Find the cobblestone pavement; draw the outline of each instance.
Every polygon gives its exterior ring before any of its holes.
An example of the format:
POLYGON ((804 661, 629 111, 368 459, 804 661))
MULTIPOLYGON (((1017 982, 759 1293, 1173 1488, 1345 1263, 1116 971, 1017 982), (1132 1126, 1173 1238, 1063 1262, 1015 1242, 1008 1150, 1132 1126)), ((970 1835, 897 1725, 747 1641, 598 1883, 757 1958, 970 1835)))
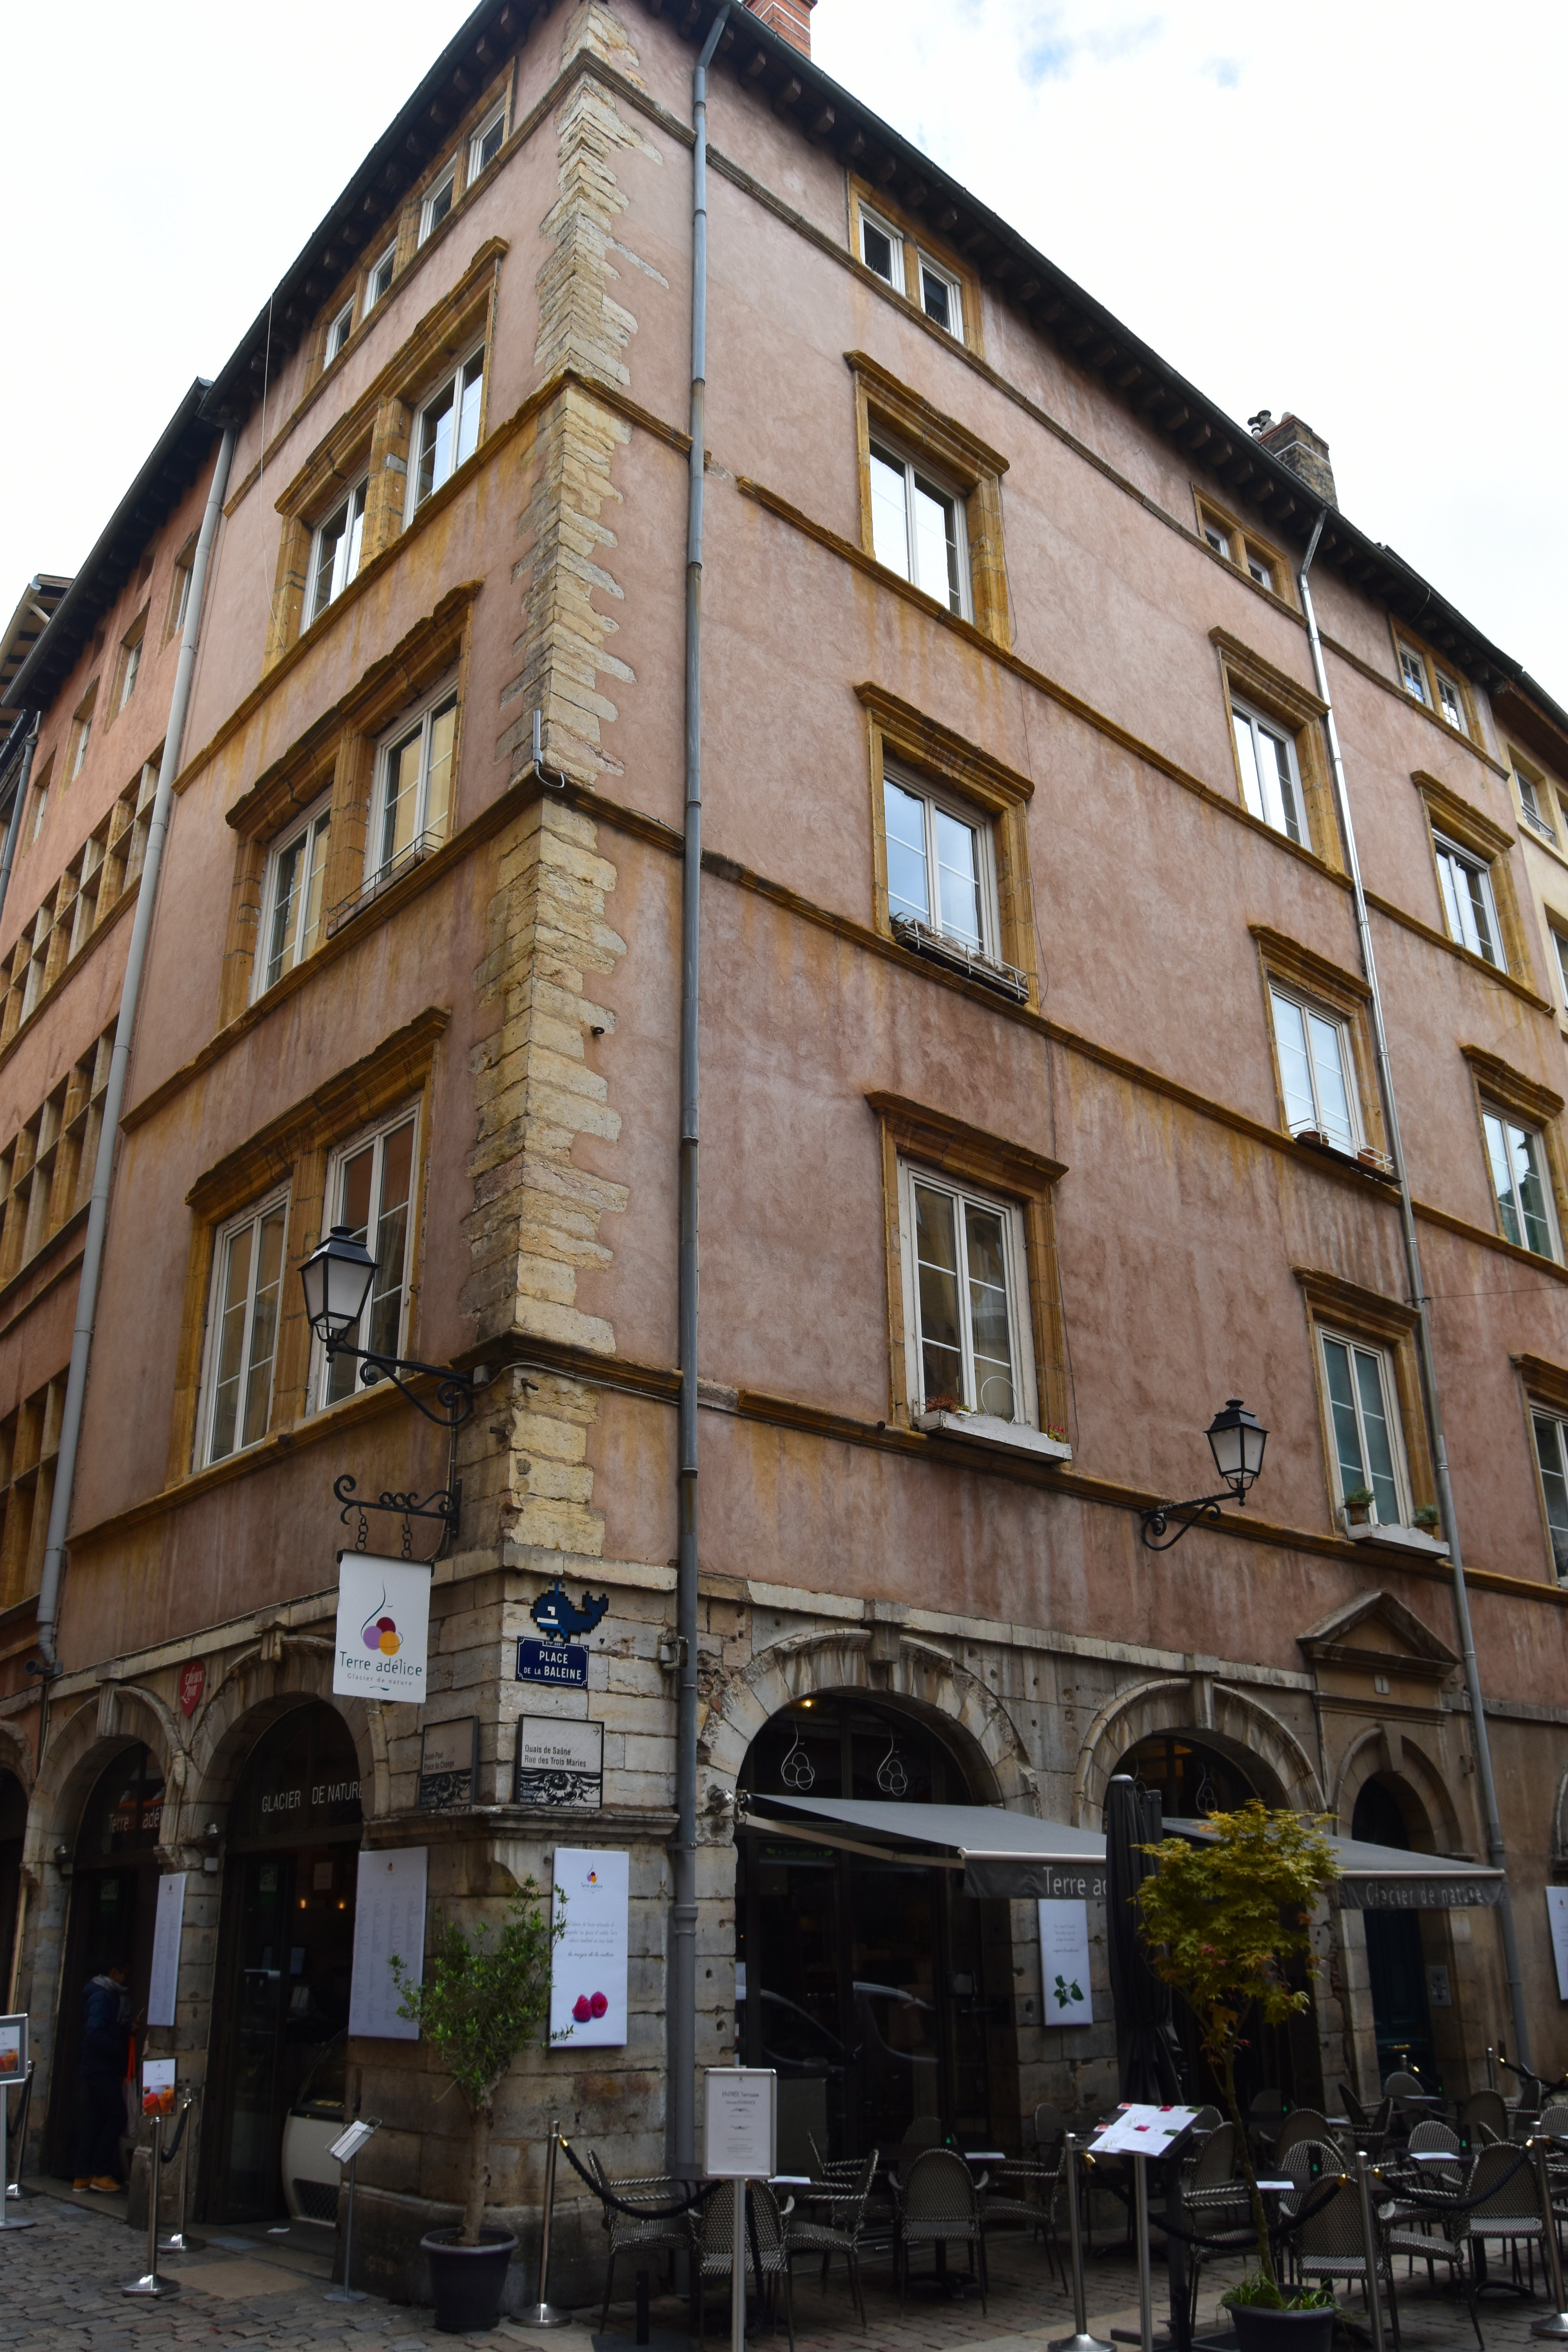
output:
MULTIPOLYGON (((327 2265, 323 2256, 258 2235, 220 2232, 200 2250, 160 2263, 183 2291, 170 2300, 137 2302, 119 2290, 144 2266, 145 2239, 116 2215, 47 2193, 28 2200, 24 2210, 36 2227, 0 2238, 0 2344, 8 2352, 148 2352, 187 2346, 237 2352, 434 2352, 463 2342, 501 2352, 634 2352, 632 2305, 613 2306, 609 2333, 597 2335, 597 2309, 543 2337, 505 2319, 493 2334, 459 2339, 435 2334, 431 2311, 372 2300, 350 2307, 324 2302, 327 2265)), ((983 2313, 977 2294, 939 2300, 928 2291, 914 2293, 901 2319, 886 2260, 865 2272, 868 2327, 861 2335, 840 2266, 823 2293, 814 2263, 797 2264, 795 2307, 796 2352, 928 2352, 961 2345, 966 2352, 1044 2352, 1051 2336, 1071 2333, 1070 2304, 1037 2244, 1002 2236, 992 2242, 990 2308, 983 2313)), ((1405 2352, 1461 2352, 1475 2345, 1463 2301, 1402 2276, 1398 2299, 1405 2352)), ((1091 2332, 1109 2342, 1114 2329, 1137 2334, 1136 2273, 1121 2251, 1092 2260, 1088 2294, 1091 2332)), ((1494 2288, 1479 2307, 1488 2352, 1527 2352, 1531 2324, 1547 2305, 1494 2288)), ((686 2352, 685 2307, 664 2296, 653 2305, 655 2352, 686 2352)), ((1231 2272, 1206 2271, 1199 2323, 1207 2324, 1231 2272)), ((707 2343, 725 2352, 729 2322, 710 2305, 707 2343)), ((1355 2301, 1346 2308, 1364 2346, 1366 2313, 1355 2301)), ((1163 2310, 1162 2273, 1155 2272, 1156 2316, 1163 2310)), ((766 2329, 755 2340, 761 2352, 774 2352, 766 2329)))

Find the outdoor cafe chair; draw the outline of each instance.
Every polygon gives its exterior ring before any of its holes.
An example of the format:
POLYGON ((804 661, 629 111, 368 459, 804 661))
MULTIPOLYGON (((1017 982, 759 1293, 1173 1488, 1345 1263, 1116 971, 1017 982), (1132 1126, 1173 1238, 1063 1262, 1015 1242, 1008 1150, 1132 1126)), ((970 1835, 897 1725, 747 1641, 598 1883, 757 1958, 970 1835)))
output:
POLYGON ((1347 2084, 1341 2082, 1340 2089, 1346 2113, 1352 2129, 1355 2146, 1373 2157, 1380 2155, 1386 2142, 1393 2114, 1392 2097, 1384 2097, 1374 2110, 1368 2110, 1347 2084))
MULTIPOLYGON (((1368 2298, 1386 2285, 1394 2342, 1397 2348, 1401 2341, 1392 2266, 1384 2238, 1374 2219, 1373 2261, 1369 2271, 1360 2191, 1356 2180, 1342 2171, 1333 2196, 1321 2201, 1322 2187, 1317 2182, 1305 2189, 1297 2200, 1303 2217, 1289 2237, 1296 2274, 1306 2288, 1342 2280, 1360 2285, 1368 2298)), ((1293 2162, 1303 2159, 1308 2144, 1300 2143, 1293 2153, 1293 2162)), ((1332 2149, 1332 2161, 1343 2168, 1342 2151, 1332 2149)))
POLYGON ((1384 2095, 1397 2098, 1403 2096, 1426 2097, 1429 2094, 1418 2075, 1408 2070, 1394 2070, 1383 2083, 1384 2095))
MULTIPOLYGON (((749 2272, 753 2262, 753 2243, 763 2283, 771 2295, 782 2282, 790 2352, 795 2352, 793 2325, 792 2278, 785 2235, 787 2219, 793 2212, 793 2199, 782 2210, 771 2189, 762 2181, 748 2183, 749 2226, 746 2232, 745 2263, 749 2272)), ((735 2183, 722 2181, 707 2202, 698 2237, 692 2278, 699 2347, 704 2341, 706 2318, 703 2287, 710 2279, 731 2280, 732 2268, 735 2183)))
POLYGON ((806 2201, 826 2207, 830 2219, 789 2217, 784 2232, 786 2259, 790 2268, 797 2252, 821 2255, 820 2285, 825 2292, 833 2253, 845 2256, 852 2295, 864 2334, 866 2327, 866 2313, 858 2264, 861 2233, 865 2224, 868 2200, 879 2161, 875 2150, 854 2164, 854 2179, 829 2187, 821 2198, 815 2189, 805 2193, 806 2201))
POLYGON ((1067 2287, 1066 2271, 1062 2264, 1056 2220, 1058 2194, 1062 2179, 1063 2159, 1059 2147, 1054 2162, 1027 2158, 1005 2159, 993 2168, 980 2200, 985 2230, 989 2231, 998 2222, 1015 2222, 1045 2239, 1048 2264, 1061 2275, 1064 2291, 1067 2287))
MULTIPOLYGON (((1305 2208, 1316 2201, 1321 2186, 1339 2178, 1345 2170, 1345 2156, 1326 2128, 1319 2137, 1298 2137, 1277 2161, 1275 2170, 1296 2184, 1292 2191, 1281 2196, 1277 2217, 1281 2226, 1293 2225, 1305 2208)), ((1295 2276, 1296 2247, 1291 2238, 1286 2237, 1282 2250, 1286 2268, 1295 2276)))
POLYGON ((1333 2144, 1333 2134, 1326 2116, 1319 2111, 1304 2107, 1293 2110, 1286 2119, 1274 2143, 1270 2160, 1278 2169, 1283 2170, 1285 2159, 1293 2147, 1303 2141, 1333 2144))
POLYGON ((946 2148, 933 2147, 916 2157, 906 2173, 893 2182, 898 2212, 897 2256, 900 2288, 900 2315, 906 2308, 910 2254, 917 2247, 966 2243, 977 2260, 984 2313, 987 2308, 988 2291, 984 2224, 980 2191, 963 2156, 946 2148))
MULTIPOLYGON (((671 2254, 689 2248, 691 2242, 690 2216, 685 2212, 660 2218, 635 2219, 601 2201, 601 2221, 608 2238, 608 2256, 600 2330, 606 2330, 616 2262, 624 2254, 671 2254)), ((679 2204, 688 2192, 687 2184, 662 2177, 611 2178, 595 2151, 588 2158, 599 2187, 626 2203, 658 2209, 679 2204)))
POLYGON ((1510 2130, 1510 2111, 1500 2093, 1489 2088, 1471 2093, 1459 2108, 1458 2126, 1461 2140, 1474 2153, 1491 2140, 1508 2141, 1510 2130))
POLYGON ((1048 2103, 1040 2103, 1034 2111, 1035 2154, 1037 2161, 1047 2164, 1060 2161, 1063 2141, 1068 2126, 1067 2118, 1058 2107, 1048 2103))
MULTIPOLYGON (((1407 2275, 1417 2259, 1426 2263, 1429 2286, 1434 2283, 1436 2264, 1445 2264, 1451 2283, 1462 2290, 1480 2352, 1486 2352, 1476 2303, 1470 2250, 1463 2212, 1446 2214, 1421 2206, 1397 2204, 1378 2209, 1382 2243, 1390 2262, 1402 2252, 1407 2257, 1407 2275)), ((1462 2166, 1425 2164, 1409 2168, 1427 2187, 1458 2195, 1462 2188, 1462 2166)), ((1411 2142, 1421 2133, 1445 2134, 1457 2146, 1457 2135, 1447 2126, 1429 2120, 1415 2126, 1411 2142)), ((1444 2144, 1435 2139, 1426 2145, 1435 2151, 1444 2144)))
POLYGON ((1486 2248, 1488 2241, 1496 2239, 1510 2247, 1514 2286, 1520 2285, 1518 2251, 1521 2242, 1526 2245, 1529 2268, 1529 2292, 1533 2293, 1533 2246, 1543 2239, 1549 2220, 1542 2213, 1534 2158, 1506 2141, 1482 2146, 1473 2158, 1465 2194, 1475 2202, 1462 2218, 1471 2251, 1478 2286, 1486 2284, 1486 2248))

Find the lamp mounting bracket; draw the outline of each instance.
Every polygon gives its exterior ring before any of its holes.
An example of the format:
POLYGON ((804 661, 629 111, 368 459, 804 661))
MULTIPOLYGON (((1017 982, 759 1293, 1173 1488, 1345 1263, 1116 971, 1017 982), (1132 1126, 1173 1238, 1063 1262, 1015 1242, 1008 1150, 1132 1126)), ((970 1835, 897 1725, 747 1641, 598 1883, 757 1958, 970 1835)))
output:
POLYGON ((1239 1503, 1244 1499, 1228 1489, 1225 1493, 1185 1502, 1158 1506, 1142 1514, 1142 1541, 1146 1548, 1159 1551, 1173 1548, 1191 1527, 1205 1522, 1215 1524, 1220 1521, 1222 1505, 1234 1501, 1239 1503), (1179 1521, 1173 1532, 1167 1532, 1172 1520, 1179 1521))

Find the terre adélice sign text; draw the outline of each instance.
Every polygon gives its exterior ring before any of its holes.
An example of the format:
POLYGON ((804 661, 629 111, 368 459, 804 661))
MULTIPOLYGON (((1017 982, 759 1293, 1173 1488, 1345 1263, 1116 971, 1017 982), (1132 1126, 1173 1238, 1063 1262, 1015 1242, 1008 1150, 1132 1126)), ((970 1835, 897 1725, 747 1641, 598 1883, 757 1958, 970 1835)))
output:
POLYGON ((340 1593, 335 1635, 332 1695, 353 1696, 419 1705, 425 1702, 431 1572, 428 1565, 365 1553, 340 1552, 340 1593))

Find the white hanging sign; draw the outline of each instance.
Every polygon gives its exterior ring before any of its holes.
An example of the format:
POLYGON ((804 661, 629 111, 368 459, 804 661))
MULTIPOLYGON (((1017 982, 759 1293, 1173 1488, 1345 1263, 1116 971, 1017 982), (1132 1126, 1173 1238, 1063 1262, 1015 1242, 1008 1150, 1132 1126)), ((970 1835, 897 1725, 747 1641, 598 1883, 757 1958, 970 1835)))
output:
POLYGON ((392 1974, 391 1960, 395 1955, 415 1984, 421 1983, 425 1931, 427 1848, 363 1850, 359 1853, 349 2026, 350 2034, 412 2041, 419 2039, 417 2023, 398 2014, 402 1996, 392 1974))
POLYGON ((175 2023, 183 1915, 186 1873, 164 1874, 158 1883, 146 2023, 152 2027, 170 2027, 175 2023))
POLYGON ((340 1580, 332 1686, 333 1696, 350 1696, 421 1705, 425 1703, 431 1574, 428 1565, 346 1550, 339 1554, 340 1580))
POLYGON ((1039 1929, 1043 1986, 1043 2021, 1048 2026, 1074 2026, 1092 2022, 1087 1901, 1076 1899, 1052 1898, 1038 1901, 1039 1929))
POLYGON ((1549 1885, 1545 1890, 1560 2000, 1568 2002, 1568 1885, 1549 1885))
POLYGON ((564 1925, 552 1954, 550 2040, 569 2051, 593 2046, 624 2046, 627 2041, 627 1979, 629 1929, 629 1855, 625 1852, 556 1847, 553 1864, 554 1916, 564 1925))

